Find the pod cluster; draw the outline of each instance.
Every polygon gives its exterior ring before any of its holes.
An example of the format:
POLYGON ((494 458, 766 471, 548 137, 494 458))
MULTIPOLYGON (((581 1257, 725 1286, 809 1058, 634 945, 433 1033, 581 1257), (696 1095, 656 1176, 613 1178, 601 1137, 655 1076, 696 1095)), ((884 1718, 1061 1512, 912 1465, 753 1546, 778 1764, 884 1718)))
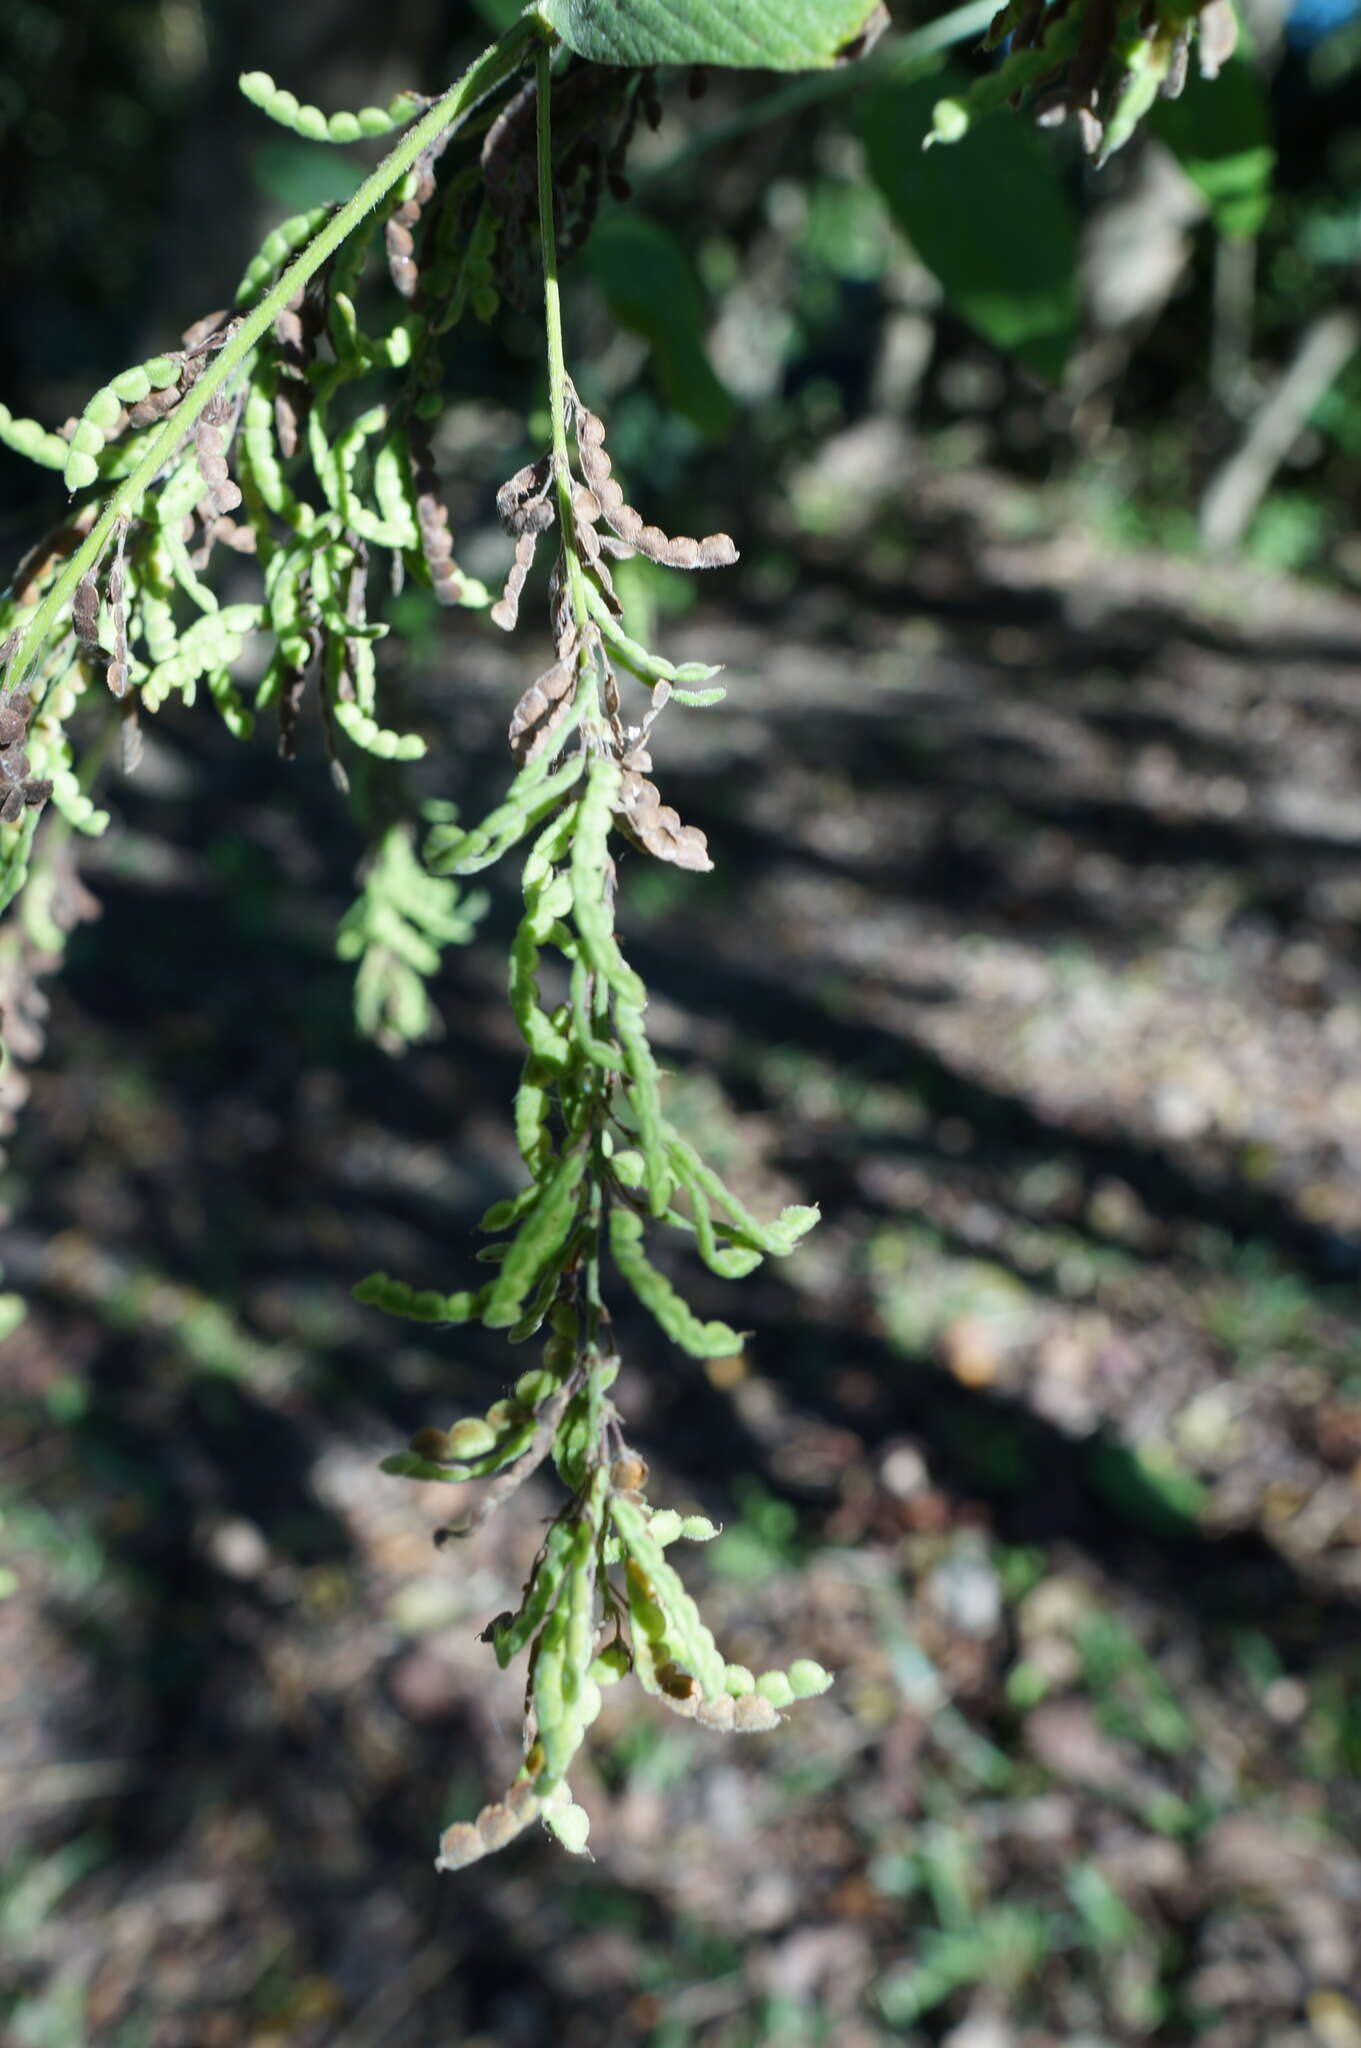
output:
POLYGON ((499 1616, 487 1631, 502 1669, 528 1649, 523 1769, 503 1798, 483 1808, 473 1821, 456 1823, 442 1835, 437 1868, 455 1871, 513 1840, 534 1817, 542 1818, 569 1850, 584 1853, 590 1824, 567 1790, 567 1774, 603 1704, 603 1691, 631 1671, 649 1694, 680 1716, 722 1733, 765 1733, 779 1727, 781 1709, 827 1691, 832 1676, 809 1658, 755 1677, 746 1667, 725 1662, 679 1574, 663 1553, 682 1534, 704 1541, 717 1532, 704 1517, 648 1512, 635 1482, 647 1476, 640 1459, 626 1453, 592 1464, 550 1527, 531 1568, 517 1610, 499 1616))
MULTIPOLYGON (((46 937, 66 929, 54 875, 62 841, 36 829, 46 799, 80 833, 105 829, 72 733, 120 738, 125 770, 136 766, 143 715, 204 696, 235 735, 271 714, 285 756, 298 749, 309 699, 338 785, 356 754, 386 764, 420 758, 426 740, 393 722, 379 652, 388 600, 414 581, 447 606, 490 609, 498 626, 514 627, 540 535, 557 529, 547 596, 554 657, 512 711, 510 787, 481 821, 465 827, 448 805, 426 806, 429 831, 418 857, 414 808, 393 777, 365 776, 368 814, 381 821, 336 945, 355 970, 360 1027, 394 1050, 433 1028, 427 987, 446 945, 467 941, 484 901, 461 894, 465 880, 520 847, 524 900, 509 959, 509 1001, 525 1054, 513 1112, 524 1185, 487 1211, 475 1283, 448 1293, 373 1274, 358 1299, 429 1325, 480 1323, 519 1344, 543 1332, 541 1360, 484 1413, 422 1429, 385 1469, 477 1491, 451 1536, 464 1534, 550 1457, 565 1493, 516 1609, 487 1632, 499 1662, 527 1654, 524 1768, 504 1797, 444 1834, 441 1865, 459 1868, 541 1818, 568 1848, 584 1851, 588 1822, 567 1791, 567 1773, 611 1683, 629 1670, 672 1711, 732 1733, 775 1727, 781 1707, 831 1682, 807 1661, 758 1678, 722 1658, 666 1548, 715 1533, 705 1518, 652 1513, 610 1393, 619 1367, 607 1296, 627 1292, 684 1351, 701 1358, 736 1352, 742 1331, 712 1313, 711 1287, 792 1251, 817 1214, 799 1205, 766 1222, 747 1209, 671 1121, 647 1027, 647 991, 615 933, 616 851, 624 845, 694 871, 711 865, 703 832, 684 824, 650 779, 653 728, 664 707, 718 702, 713 667, 672 664, 630 635, 610 565, 635 555, 681 571, 726 567, 738 558, 728 535, 672 536, 634 510, 614 472, 604 424, 557 375, 555 453, 525 466, 497 495, 515 559, 498 599, 460 566, 436 458, 445 336, 464 318, 488 320, 539 259, 534 130, 550 113, 547 91, 512 97, 476 158, 447 174, 445 132, 289 297, 281 273, 331 219, 332 208, 308 209, 273 230, 244 272, 231 310, 209 313, 173 348, 117 374, 60 433, 0 411, 0 442, 53 469, 83 498, 0 595, 0 670, 19 647, 25 686, 0 689, 0 910, 20 891, 46 937), (707 1294, 692 1303, 653 1242, 664 1235, 698 1253, 707 1294), (258 335, 238 325, 267 293, 273 321, 258 335)), ((555 200, 567 243, 586 227, 604 190, 623 191, 625 155, 640 118, 657 115, 651 77, 572 64, 552 91, 558 122, 555 200)), ((420 99, 328 117, 258 73, 245 78, 247 97, 298 134, 327 143, 360 140, 419 114, 420 99)), ((31 977, 6 1003, 23 1026, 39 1014, 31 977)))
MULTIPOLYGON (((562 254, 569 256, 586 241, 605 195, 628 198, 627 158, 641 118, 655 131, 662 113, 653 72, 572 61, 553 84, 553 155, 555 220, 562 254)), ((536 129, 538 96, 532 80, 507 102, 487 131, 480 159, 488 200, 502 226, 497 265, 498 284, 514 304, 529 304, 539 288, 538 253, 535 244, 537 201, 536 129)))
POLYGON ((937 102, 928 144, 958 141, 976 120, 1000 107, 1027 105, 1040 126, 1054 126, 1073 119, 1086 154, 1100 165, 1125 144, 1159 97, 1177 98, 1183 89, 1194 45, 1201 76, 1214 79, 1237 45, 1237 19, 1230 0, 1008 0, 983 37, 985 50, 1006 45, 1007 54, 996 70, 982 77, 964 95, 937 102))

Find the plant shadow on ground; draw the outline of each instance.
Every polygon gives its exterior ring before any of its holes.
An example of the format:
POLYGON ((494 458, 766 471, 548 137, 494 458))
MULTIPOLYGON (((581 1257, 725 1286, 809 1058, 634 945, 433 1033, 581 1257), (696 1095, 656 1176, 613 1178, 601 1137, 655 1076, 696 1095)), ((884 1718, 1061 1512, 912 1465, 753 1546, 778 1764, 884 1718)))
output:
MULTIPOLYGON (((584 1877, 547 1844, 516 1850, 467 1882, 431 1880, 434 1834, 513 1766, 516 1676, 493 1683, 476 1631, 514 1593, 550 1494, 535 1488, 452 1562, 428 1549, 442 1505, 374 1470, 416 1425, 487 1405, 512 1373, 490 1337, 380 1329, 347 1291, 372 1266, 459 1286, 477 1213, 516 1179, 505 1115, 519 1061, 502 1012, 496 946, 513 912, 504 880, 480 942, 445 969, 446 1041, 395 1064, 355 1045, 332 931, 349 879, 324 774, 173 728, 161 778, 121 791, 126 850, 98 881, 104 916, 79 936, 17 1150, 10 1275, 35 1305, 13 1344, 3 1412, 16 1586, 0 1617, 14 1682, 1 1710, 15 1800, 4 1823, 12 2024, 55 2040, 64 1997, 94 2037, 131 2048, 264 2041, 354 2047, 439 2038, 567 2042, 935 2039, 980 1994, 1036 2043, 1081 2028, 1136 2041, 1163 2024, 1236 2045, 1344 1995, 1347 1961, 1224 1846, 1235 1814, 1315 1832, 1287 1864, 1297 1891, 1326 1901, 1357 1874, 1325 1840, 1355 1802, 1355 1635, 1361 1591, 1361 1395, 1349 1342, 1361 1240, 1361 1126, 1333 1115, 1360 1006, 1351 927, 1359 773, 1339 679, 1349 646, 1334 618, 1254 645, 1155 594, 1075 621, 1070 587, 990 569, 985 542, 943 525, 927 537, 965 583, 896 603, 823 552, 786 648, 752 615, 702 629, 739 664, 730 707, 657 748, 663 794, 710 832, 720 874, 663 900, 632 948, 655 993, 659 1037, 697 1134, 722 1133, 755 1201, 798 1187, 824 1206, 826 1244, 747 1284, 748 1357, 678 1365, 627 1318, 622 1400, 671 1497, 747 1503, 711 1585, 738 1638, 774 1654, 794 1635, 843 1669, 834 1703, 739 1759, 611 1702, 590 1787, 601 1862, 584 1877), (942 1878, 918 1845, 947 1831, 978 1913, 1034 1910, 1041 1946, 954 1961, 942 1878), (1063 1891, 1075 1857, 1116 1895, 1140 1970, 1113 1987, 1090 1908, 1063 1891), (1296 1288, 1297 1322, 1237 1372, 1221 1331, 1258 1321, 1266 1276, 1296 1288), (1143 1659, 1184 1695, 1194 1741, 1161 1743, 1148 1701, 1111 1732, 1143 1659), (1073 1647, 1107 1610, 1134 1644, 1104 1695, 1073 1647), (1085 1616, 1061 1643, 1035 1619, 1057 1585, 1085 1616), (86 1844, 42 1913, 36 1874, 86 1844), (1053 1737, 1078 1715, 1089 1746, 1076 1768, 1053 1737), (1030 1825, 1044 1798, 1062 1819, 1049 1851, 1030 1825), (949 1588, 971 1565, 982 1614, 949 1588)), ((504 775, 476 653, 460 675, 465 807, 504 775)))

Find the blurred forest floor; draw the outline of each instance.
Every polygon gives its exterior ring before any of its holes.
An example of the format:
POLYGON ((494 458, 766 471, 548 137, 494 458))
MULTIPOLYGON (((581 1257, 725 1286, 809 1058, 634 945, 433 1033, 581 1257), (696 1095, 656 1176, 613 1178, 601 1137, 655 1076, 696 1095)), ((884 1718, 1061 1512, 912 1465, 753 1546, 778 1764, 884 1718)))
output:
MULTIPOLYGON (((513 1374, 492 1338, 385 1325, 347 1292, 375 1265, 444 1288, 466 1284, 472 1219, 517 1178, 506 1112, 518 1060, 498 981, 514 875, 500 875, 484 936, 445 966, 446 1040, 393 1064, 355 1042, 333 933, 354 860, 317 748, 293 770, 169 713, 86 876, 104 909, 77 937, 14 1146, 7 1278, 33 1305, 8 1347, 1 1416, 9 1595, 0 1606, 0 1997, 15 2048, 504 2048, 918 2042, 997 2048, 1193 2039, 1213 2048, 1356 2048, 1361 1974, 1361 960, 1361 605, 1247 570, 1097 551, 1002 479, 974 474, 890 489, 902 550, 890 561, 854 537, 802 541, 796 587, 761 613, 707 610, 664 631, 669 652, 730 663, 722 710, 666 713, 653 751, 664 796, 709 833, 717 871, 701 881, 632 860, 620 880, 676 1109, 754 1204, 817 1198, 825 1222, 799 1255, 740 1289, 749 1348, 704 1370, 631 1326, 618 1396, 663 1502, 704 1508, 725 1530, 691 1565, 730 1656, 758 1665, 798 1651, 836 1668, 835 1690, 746 1745, 670 1721, 625 1684, 609 1694, 576 1787, 594 1822, 590 1865, 536 1837, 459 1879, 433 1876, 435 1836, 513 1773, 522 1673, 498 1674, 476 1631, 515 1598, 552 1492, 537 1482, 452 1555, 430 1546, 458 1495, 384 1478, 376 1462, 419 1425, 485 1406, 513 1374)), ((489 804, 505 772, 502 731, 535 651, 470 628, 408 687, 413 716, 448 728, 466 816, 489 804)))

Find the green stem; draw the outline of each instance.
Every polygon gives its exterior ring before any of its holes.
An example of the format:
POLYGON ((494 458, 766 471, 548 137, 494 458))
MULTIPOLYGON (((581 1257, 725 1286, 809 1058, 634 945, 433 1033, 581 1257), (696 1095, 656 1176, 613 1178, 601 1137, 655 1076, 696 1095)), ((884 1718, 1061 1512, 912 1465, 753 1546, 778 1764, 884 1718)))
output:
POLYGON ((70 601, 82 576, 99 562, 121 517, 130 512, 172 457, 196 418, 232 377, 289 302, 406 173, 428 145, 505 80, 521 61, 527 46, 544 32, 535 15, 525 15, 496 43, 490 46, 406 134, 288 267, 265 297, 247 314, 213 362, 149 442, 143 459, 113 493, 95 526, 36 609, 12 659, 7 680, 9 689, 17 689, 33 666, 63 606, 70 601))
MULTIPOLYGON (((541 45, 537 54, 537 156, 539 213, 544 285, 545 318, 554 479, 573 612, 584 633, 591 616, 581 565, 576 548, 567 435, 566 369, 562 326, 553 201, 551 134, 551 54, 547 45, 541 45)), ((594 667, 582 667, 578 687, 590 689, 594 700, 594 667)), ((586 707, 588 718, 595 708, 594 701, 586 707)))

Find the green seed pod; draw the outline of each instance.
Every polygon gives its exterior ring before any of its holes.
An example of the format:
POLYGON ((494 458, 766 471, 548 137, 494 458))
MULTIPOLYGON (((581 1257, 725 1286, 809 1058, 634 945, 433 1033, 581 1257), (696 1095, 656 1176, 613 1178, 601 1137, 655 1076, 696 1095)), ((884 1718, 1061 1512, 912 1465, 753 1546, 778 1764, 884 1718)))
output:
POLYGON ((609 1212, 610 1248, 619 1271, 643 1306, 647 1308, 670 1338, 693 1356, 707 1358, 732 1356, 741 1349, 741 1336, 721 1321, 701 1322, 673 1289, 663 1274, 651 1265, 642 1249, 643 1221, 633 1213, 617 1207, 609 1212))
POLYGON ((588 1161, 585 1149, 578 1149, 561 1160, 542 1188, 539 1200, 522 1219, 515 1239, 494 1284, 482 1319, 489 1328, 506 1328, 518 1321, 524 1299, 543 1267, 562 1249, 576 1219, 579 1187, 588 1161))
POLYGON ((73 447, 65 462, 64 481, 68 494, 85 488, 96 481, 99 473, 98 463, 91 454, 73 447))
POLYGON ((827 1691, 834 1682, 832 1676, 821 1665, 810 1659, 796 1659, 788 1669, 788 1678, 795 1698, 804 1699, 817 1696, 827 1691))
POLYGON ((124 409, 121 401, 112 387, 104 387, 89 400, 82 415, 83 420, 89 422, 99 433, 102 440, 118 425, 124 409))
POLYGON ((572 1548, 572 1524, 564 1519, 556 1522, 550 1527, 540 1554, 533 1568, 519 1612, 505 1625, 493 1631, 493 1644, 498 1663, 503 1670, 515 1655, 528 1643, 548 1613, 562 1585, 572 1548))
POLYGON ((490 1419, 468 1418, 455 1423, 448 1433, 449 1454, 454 1461, 463 1462, 486 1455, 494 1448, 501 1432, 490 1419))
POLYGON ((755 1687, 755 1678, 748 1668, 739 1664, 729 1664, 725 1666, 724 1683, 725 1690, 736 1699, 754 1692, 755 1687))
POLYGON ((561 1845, 572 1855, 584 1855, 588 1853, 589 1817, 582 1807, 573 1802, 547 1811, 544 1816, 547 1825, 561 1845))
MULTIPOLYGON (((478 828, 467 832, 451 826, 435 826, 427 843, 427 864, 434 873, 472 874, 493 863, 557 808, 560 799, 581 778, 585 757, 579 752, 553 773, 549 773, 550 758, 545 752, 523 767, 512 782, 505 799, 478 828)), ((564 740, 572 727, 569 719, 559 731, 564 740)))
POLYGON ((662 1612, 673 1656, 694 1676, 704 1694, 713 1699, 724 1691, 725 1665, 711 1634, 681 1579, 651 1535, 645 1510, 625 1495, 613 1495, 609 1504, 609 1515, 629 1552, 627 1575, 632 1603, 635 1584, 662 1612))
POLYGON ((787 1673, 781 1670, 772 1670, 761 1674, 755 1681, 755 1692, 775 1707, 789 1706, 795 1697, 793 1686, 787 1673))
POLYGON ((383 1273, 374 1273, 359 1283, 352 1290, 353 1298, 362 1304, 377 1307, 387 1313, 426 1323, 448 1322, 458 1324, 478 1319, 491 1288, 446 1296, 434 1291, 417 1291, 383 1273))
POLYGON ((599 1651, 589 1668, 589 1675, 600 1686, 607 1686, 618 1682, 632 1669, 631 1659, 624 1643, 616 1638, 599 1651))
POLYGON ((516 1403, 525 1410, 534 1411, 557 1390, 560 1383, 555 1375, 543 1369, 533 1369, 522 1375, 515 1383, 514 1396, 516 1403))
POLYGON ((423 758, 428 749, 425 740, 417 734, 403 734, 383 728, 357 704, 335 696, 331 702, 331 711, 336 723, 351 741, 363 751, 383 760, 410 760, 423 758))
POLYGON ((663 1548, 679 1539, 682 1532, 682 1517, 674 1510, 664 1509, 653 1512, 649 1524, 649 1530, 655 1542, 663 1548))
POLYGON ((60 471, 66 468, 70 451, 67 442, 59 435, 47 431, 36 420, 15 418, 4 406, 0 405, 0 444, 7 446, 14 452, 44 467, 60 471))
POLYGON ((698 1515, 691 1515, 683 1519, 680 1533, 688 1540, 698 1542, 706 1542, 714 1539, 720 1532, 719 1527, 705 1517, 698 1515))

